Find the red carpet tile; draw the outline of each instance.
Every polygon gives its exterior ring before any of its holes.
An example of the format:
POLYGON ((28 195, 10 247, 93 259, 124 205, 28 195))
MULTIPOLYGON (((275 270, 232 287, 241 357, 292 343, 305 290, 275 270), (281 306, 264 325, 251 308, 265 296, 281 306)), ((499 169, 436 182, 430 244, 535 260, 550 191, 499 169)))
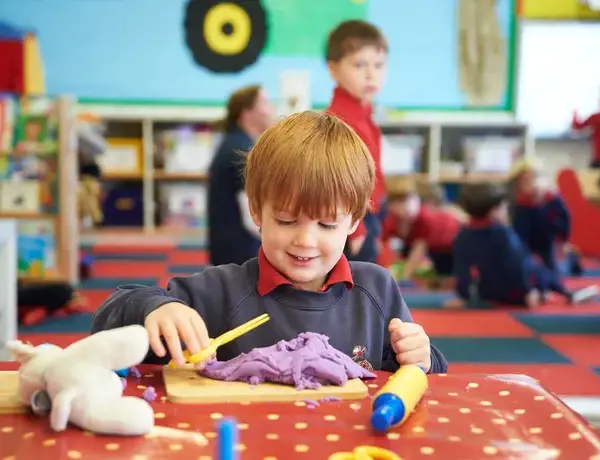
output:
POLYGON ((153 278, 160 274, 167 272, 168 266, 165 262, 159 261, 136 261, 126 260, 122 261, 116 260, 96 260, 93 262, 92 275, 95 278, 122 278, 126 279, 145 278, 153 278))
POLYGON ((579 289, 588 287, 592 285, 596 285, 600 286, 600 282, 598 278, 592 277, 582 277, 580 278, 566 278, 565 283, 566 287, 570 289, 579 289))
MULTIPOLYGON (((566 334, 555 335, 543 334, 540 338, 544 342, 563 355, 578 365, 594 367, 600 367, 600 335, 570 335, 566 334)), ((600 386, 597 391, 600 393, 600 386)))
POLYGON ((579 366, 563 364, 458 364, 451 363, 449 370, 450 373, 489 374, 523 374, 534 378, 540 381, 547 389, 560 396, 568 395, 571 396, 598 396, 600 393, 600 376, 596 375, 592 370, 579 366))
POLYGON ((107 290, 93 290, 81 290, 80 295, 85 298, 89 306, 92 307, 91 310, 95 310, 98 307, 115 291, 111 289, 107 290))
POLYGON ((35 346, 45 343, 50 343, 64 348, 65 347, 86 336, 88 334, 74 333, 58 333, 48 334, 28 333, 26 334, 19 334, 18 339, 27 342, 29 342, 35 346))
POLYGON ((415 321, 424 327, 428 334, 433 337, 530 337, 534 335, 533 331, 523 324, 512 317, 509 313, 502 311, 478 311, 460 310, 456 311, 436 310, 413 310, 412 314, 415 321))
POLYGON ((167 252, 168 264, 171 265, 207 265, 209 261, 208 253, 203 250, 179 250, 177 251, 173 251, 167 252))

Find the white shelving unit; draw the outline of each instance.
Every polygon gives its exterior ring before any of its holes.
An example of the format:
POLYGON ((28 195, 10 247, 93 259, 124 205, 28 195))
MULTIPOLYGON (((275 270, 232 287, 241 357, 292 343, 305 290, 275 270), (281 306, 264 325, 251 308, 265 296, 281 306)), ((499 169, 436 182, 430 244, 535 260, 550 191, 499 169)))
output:
MULTIPOLYGON (((205 182, 209 178, 201 174, 176 174, 154 169, 154 140, 157 133, 166 126, 190 124, 208 124, 224 117, 224 109, 216 107, 88 104, 79 104, 79 113, 92 115, 104 121, 109 127, 108 135, 140 137, 142 146, 143 168, 141 174, 109 176, 108 180, 120 180, 141 182, 143 190, 144 216, 142 228, 99 228, 86 233, 97 236, 102 233, 107 234, 114 230, 124 242, 130 233, 133 240, 142 230, 149 236, 162 237, 183 236, 187 233, 194 238, 198 238, 198 231, 184 232, 156 225, 156 196, 157 184, 168 181, 205 182)), ((524 155, 531 154, 533 146, 527 126, 516 122, 512 114, 497 112, 479 113, 457 112, 420 112, 414 113, 384 112, 378 117, 383 134, 404 134, 421 136, 423 140, 422 169, 417 174, 431 181, 458 183, 470 180, 492 180, 503 176, 498 174, 469 174, 444 172, 443 164, 446 158, 460 159, 461 140, 464 136, 483 135, 506 135, 518 138, 522 142, 524 155)), ((87 239, 85 231, 81 240, 87 239)))

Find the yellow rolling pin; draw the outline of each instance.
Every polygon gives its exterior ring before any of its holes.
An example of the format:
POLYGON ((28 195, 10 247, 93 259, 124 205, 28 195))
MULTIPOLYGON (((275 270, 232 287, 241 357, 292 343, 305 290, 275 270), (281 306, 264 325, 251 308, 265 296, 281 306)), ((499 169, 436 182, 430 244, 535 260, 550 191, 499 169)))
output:
POLYGON ((374 397, 372 406, 371 425, 374 430, 378 432, 384 432, 393 427, 401 424, 408 418, 410 414, 422 398, 428 388, 428 379, 426 374, 420 366, 412 365, 403 366, 390 377, 387 382, 374 397))

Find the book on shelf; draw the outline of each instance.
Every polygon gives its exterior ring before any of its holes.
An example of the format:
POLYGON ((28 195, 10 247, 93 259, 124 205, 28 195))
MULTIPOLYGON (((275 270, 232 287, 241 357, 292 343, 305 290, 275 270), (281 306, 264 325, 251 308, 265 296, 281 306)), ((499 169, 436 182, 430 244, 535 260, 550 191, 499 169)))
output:
POLYGON ((14 138, 12 144, 5 149, 0 149, 0 213, 9 213, 13 214, 22 213, 30 214, 35 213, 57 213, 58 204, 58 154, 57 150, 58 128, 55 112, 51 105, 41 104, 33 104, 17 112, 14 130, 14 138))
POLYGON ((17 244, 18 262, 18 272, 19 276, 41 277, 57 273, 56 255, 56 242, 54 222, 50 220, 38 219, 24 219, 19 221, 17 226, 18 230, 17 244))

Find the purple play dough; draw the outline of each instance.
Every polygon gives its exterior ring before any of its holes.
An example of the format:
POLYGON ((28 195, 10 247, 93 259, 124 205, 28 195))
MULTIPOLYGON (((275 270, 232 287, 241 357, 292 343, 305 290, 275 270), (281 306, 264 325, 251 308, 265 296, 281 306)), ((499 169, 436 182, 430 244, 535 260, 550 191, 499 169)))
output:
POLYGON ((244 381, 254 385, 264 382, 278 383, 295 386, 298 390, 307 389, 315 389, 323 385, 335 385, 342 386, 350 379, 358 378, 365 379, 377 377, 356 363, 348 356, 330 346, 328 337, 315 333, 303 333, 289 342, 281 341, 270 347, 258 348, 225 362, 215 361, 206 365, 204 369, 199 371, 200 375, 216 380, 231 381, 244 381))

